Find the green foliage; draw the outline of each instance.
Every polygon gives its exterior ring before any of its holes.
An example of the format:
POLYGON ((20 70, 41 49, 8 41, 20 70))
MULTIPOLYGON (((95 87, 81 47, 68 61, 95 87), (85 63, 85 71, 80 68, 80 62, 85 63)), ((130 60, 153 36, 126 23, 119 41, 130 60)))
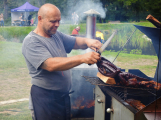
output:
POLYGON ((125 47, 122 52, 123 53, 128 53, 127 49, 125 47))
POLYGON ((35 26, 31 27, 32 26, 28 27, 19 27, 15 26, 17 27, 1 27, 0 30, 0 35, 1 35, 6 39, 8 40, 6 41, 15 41, 16 40, 18 42, 22 42, 25 37, 30 31, 34 30, 35 26))
POLYGON ((153 16, 160 20, 161 20, 160 13, 161 15, 161 8, 160 10, 161 2, 161 1, 157 0, 125 0, 111 0, 105 1, 107 0, 102 0, 100 1, 104 4, 103 5, 107 10, 106 15, 106 19, 111 20, 129 21, 133 21, 140 22, 140 20, 145 20, 147 15, 150 14, 155 15, 153 16))
MULTIPOLYGON (((148 2, 145 2, 146 8, 146 10, 150 12, 154 17, 160 21, 161 21, 161 1, 159 0, 148 0, 148 2)), ((146 1, 147 0, 145 0, 145 1, 146 1)))
POLYGON ((130 51, 130 54, 136 54, 141 55, 142 54, 142 50, 134 49, 130 51))
MULTIPOLYGON (((100 1, 102 4, 103 10, 104 8, 106 12, 106 16, 105 21, 113 21, 117 20, 124 21, 134 21, 138 22, 141 20, 145 20, 147 15, 150 14, 151 14, 158 19, 161 20, 161 15, 160 17, 161 11, 160 7, 161 5, 161 1, 159 0, 118 0, 100 0, 100 1)), ((51 3, 56 5, 60 10, 63 16, 69 17, 68 15, 69 9, 70 7, 70 9, 75 7, 79 1, 84 1, 82 0, 59 0, 28 0, 29 3, 37 7, 39 7, 44 4, 47 3, 51 3)), ((28 2, 25 0, 1 0, 0 3, 0 11, 4 13, 5 22, 6 20, 8 21, 9 17, 11 17, 11 9, 16 8, 22 5, 26 2, 28 2)), ((98 3, 98 0, 91 0, 92 2, 97 3, 98 3)), ((7 25, 9 25, 8 22, 7 22, 7 25)))
MULTIPOLYGON (((137 29, 133 35, 132 34, 132 33, 136 28, 135 29, 134 24, 136 24, 144 26, 153 27, 153 25, 149 22, 142 22, 138 23, 126 23, 114 24, 110 24, 104 23, 106 24, 101 23, 97 23, 96 25, 96 29, 100 30, 103 32, 105 41, 109 38, 114 30, 116 30, 118 31, 116 35, 115 35, 107 49, 107 50, 120 51, 123 46, 125 45, 124 50, 122 50, 126 53, 130 53, 132 49, 135 49, 142 50, 143 55, 144 54, 146 54, 145 52, 149 50, 147 49, 151 49, 152 52, 154 50, 152 43, 143 33, 138 30, 137 29), (129 41, 130 42, 126 43, 129 38, 131 35, 132 35, 132 36, 129 41)), ((1 27, 0 30, 0 34, 5 40, 15 42, 22 42, 27 34, 33 30, 34 30, 36 26, 31 26, 27 27, 23 26, 24 27, 15 26, 13 27, 1 27)), ((77 25, 64 24, 60 24, 58 30, 66 34, 71 35, 72 31, 77 25)), ((81 29, 79 33, 81 34, 79 35, 85 36, 86 34, 86 24, 84 23, 78 25, 82 28, 81 29)), ((151 53, 154 54, 155 54, 155 52, 151 53)), ((148 54, 150 53, 146 53, 148 54)))
POLYGON ((4 24, 4 26, 11 26, 11 17, 7 17, 9 18, 5 19, 4 24))
MULTIPOLYGON (((130 53, 131 50, 134 49, 142 50, 142 53, 145 54, 152 54, 147 52, 146 52, 148 48, 151 48, 151 51, 155 51, 154 50, 151 40, 141 32, 137 29, 135 28, 134 24, 130 24, 126 23, 128 24, 109 24, 103 25, 107 27, 105 28, 108 29, 108 34, 104 33, 105 39, 106 41, 109 38, 112 33, 113 30, 117 30, 118 31, 117 33, 112 40, 108 48, 105 49, 110 50, 120 51, 123 46, 125 50, 126 48, 126 51, 124 52, 130 53), (134 33, 133 35, 132 35, 133 31, 134 33), (134 31, 136 29, 135 33, 134 31), (132 37, 130 38, 131 35, 132 37), (128 39, 128 43, 127 41, 128 39)), ((151 22, 150 24, 148 23, 142 23, 147 26, 151 26, 151 22)), ((142 25, 141 22, 140 25, 142 25)), ((151 52, 154 53, 156 52, 151 52)))
POLYGON ((127 6, 125 7, 130 6, 135 3, 139 1, 137 0, 117 0, 123 2, 124 6, 127 6))

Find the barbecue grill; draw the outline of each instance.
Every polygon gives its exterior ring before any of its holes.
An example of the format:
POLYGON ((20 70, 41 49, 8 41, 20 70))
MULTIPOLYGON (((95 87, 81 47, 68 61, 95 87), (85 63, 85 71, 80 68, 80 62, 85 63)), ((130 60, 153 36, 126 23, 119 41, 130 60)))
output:
MULTIPOLYGON (((97 120, 103 120, 107 119, 116 120, 147 120, 143 113, 143 110, 146 111, 146 108, 139 110, 134 106, 129 105, 126 101, 128 99, 132 99, 130 98, 136 99, 140 101, 145 105, 148 107, 149 104, 157 98, 156 91, 157 90, 151 89, 137 88, 127 87, 112 85, 105 84, 104 82, 97 77, 93 77, 83 76, 86 80, 87 81, 94 85, 96 85, 95 88, 95 108, 94 119, 97 120)), ((156 110, 160 112, 161 112, 161 108, 160 108, 156 110)), ((159 114, 160 113, 156 114, 159 115, 159 114)))
MULTIPOLYGON (((91 120, 147 120, 161 120, 161 91, 156 91, 155 89, 127 87, 123 86, 111 85, 106 84, 96 76, 98 69, 96 68, 86 68, 82 67, 84 68, 76 68, 72 69, 72 81, 73 87, 72 87, 74 91, 76 92, 71 95, 71 101, 72 105, 75 103, 79 103, 79 105, 75 107, 76 106, 72 107, 72 116, 73 120, 80 120, 84 120, 83 118, 91 120), (132 99, 140 101, 140 102, 146 106, 142 109, 138 109, 135 105, 130 104, 126 102, 128 99, 132 99), (89 107, 84 107, 83 101, 86 101, 90 99, 90 100, 94 99, 95 105, 88 108, 89 107), (84 98, 83 98, 79 96, 82 96, 83 94, 84 98), (82 80, 86 78, 86 81, 82 80), (94 92, 93 94, 93 90, 94 88, 94 92), (76 98, 80 97, 79 99, 76 98)), ((157 74, 161 72, 161 66, 160 62, 161 60, 159 56, 161 56, 160 47, 161 44, 160 39, 160 32, 161 30, 158 28, 152 28, 134 25, 137 28, 151 39, 159 60, 157 69, 156 70, 155 77, 153 78, 147 76, 139 70, 135 69, 129 69, 128 72, 141 77, 156 81, 160 83, 161 83, 161 74, 157 74)), ((86 37, 91 38, 95 38, 96 18, 97 12, 92 10, 90 10, 84 13, 88 14, 87 18, 86 33, 87 33, 86 37)), ((122 69, 121 71, 126 71, 122 69)))
MULTIPOLYGON (((94 120, 107 120, 105 119, 112 120, 161 120, 161 91, 156 91, 155 89, 145 88, 139 88, 129 87, 114 85, 110 85, 105 83, 97 77, 89 76, 83 76, 85 79, 93 85, 95 85, 94 95, 95 97, 95 105, 94 120), (129 104, 129 103, 125 101, 129 99, 133 99, 139 101, 146 106, 142 109, 138 109, 135 105, 129 104)), ((160 51, 160 47, 161 43, 159 40, 160 40, 160 29, 156 28, 152 28, 140 26, 135 26, 135 27, 145 34, 151 39, 157 54, 159 60, 157 69, 156 70, 155 77, 153 78, 147 76, 139 70, 135 69, 128 70, 128 72, 144 78, 146 78, 150 80, 153 80, 160 83, 161 81, 161 75, 159 75, 160 71, 160 58, 159 56, 161 55, 160 51)))

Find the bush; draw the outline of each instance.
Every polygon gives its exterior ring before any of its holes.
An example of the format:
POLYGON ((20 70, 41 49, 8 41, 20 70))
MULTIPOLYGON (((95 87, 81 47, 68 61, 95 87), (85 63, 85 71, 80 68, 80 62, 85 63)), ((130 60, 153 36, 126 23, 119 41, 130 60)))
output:
MULTIPOLYGON (((96 25, 96 29, 100 30, 103 32, 105 41, 109 38, 114 30, 118 30, 117 34, 114 37, 107 48, 105 49, 108 50, 113 50, 117 52, 118 51, 124 46, 124 50, 123 51, 124 53, 139 54, 143 54, 154 55, 155 53, 152 42, 145 38, 143 33, 138 30, 135 31, 133 35, 132 34, 135 29, 136 29, 133 24, 125 24, 127 23, 121 24, 117 24, 97 23, 96 25), (149 53, 148 49, 151 48, 150 52, 149 53), (126 43, 129 38, 129 40, 127 44, 126 43), (133 36, 130 38, 131 34, 133 36)), ((21 44, 23 40, 28 33, 36 28, 36 26, 14 26, 10 27, 1 27, 0 30, 0 35, 5 39, 8 41, 21 42, 21 44)), ((77 25, 65 24, 60 24, 58 30, 66 34, 71 35, 72 31, 77 25)), ((81 29, 79 33, 80 35, 85 36, 86 34, 86 24, 84 23, 82 23, 78 25, 82 28, 81 29)), ((141 22, 139 23, 134 23, 136 24, 144 26, 150 26, 153 24, 146 22, 141 22)))
POLYGON ((5 39, 8 41, 18 42, 22 43, 24 38, 25 38, 25 37, 30 31, 34 30, 35 27, 30 27, 32 26, 28 27, 23 26, 25 27, 23 27, 16 26, 12 27, 1 27, 0 30, 0 36, 1 34, 4 38, 5 39))
POLYGON ((122 52, 123 53, 128 53, 127 49, 124 48, 122 52))
POLYGON ((142 50, 134 49, 132 50, 131 50, 130 54, 136 54, 141 55, 142 54, 142 50))
POLYGON ((11 17, 9 17, 9 18, 4 20, 4 25, 6 26, 10 26, 11 24, 11 17))

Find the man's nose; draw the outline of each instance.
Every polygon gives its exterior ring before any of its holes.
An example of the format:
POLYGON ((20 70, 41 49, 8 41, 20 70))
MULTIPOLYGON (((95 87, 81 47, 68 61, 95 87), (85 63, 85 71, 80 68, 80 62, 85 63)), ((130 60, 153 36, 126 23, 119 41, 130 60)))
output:
POLYGON ((59 26, 60 24, 58 20, 55 24, 55 26, 59 26))

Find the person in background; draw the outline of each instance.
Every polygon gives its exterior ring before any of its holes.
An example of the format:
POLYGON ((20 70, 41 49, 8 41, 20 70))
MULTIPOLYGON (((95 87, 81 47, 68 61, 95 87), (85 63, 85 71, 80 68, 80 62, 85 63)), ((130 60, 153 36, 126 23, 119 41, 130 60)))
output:
POLYGON ((72 15, 71 19, 73 24, 75 23, 75 19, 74 14, 73 12, 72 15))
POLYGON ((19 17, 21 21, 21 26, 24 26, 24 16, 22 12, 20 17, 19 17))
POLYGON ((33 26, 34 22, 34 18, 31 19, 31 24, 29 25, 33 26))
POLYGON ((78 25, 79 18, 78 14, 75 13, 75 25, 78 25))
POLYGON ((33 23, 34 21, 33 25, 37 26, 38 20, 38 14, 36 14, 36 15, 33 19, 33 23))
POLYGON ((101 43, 104 43, 104 36, 102 32, 100 31, 102 30, 97 30, 96 33, 96 37, 102 38, 101 39, 101 43))
POLYGON ((73 14, 72 12, 72 20, 74 24, 74 25, 78 25, 79 18, 78 14, 74 12, 73 14))
POLYGON ((4 22, 3 13, 1 13, 0 18, 1 27, 2 26, 4 26, 4 22))
POLYGON ((70 53, 72 49, 85 49, 90 48, 96 51, 97 49, 101 48, 102 44, 98 40, 94 40, 89 38, 79 37, 74 37, 63 33, 57 30, 60 24, 61 17, 61 13, 59 9, 55 5, 47 3, 43 5, 39 8, 38 15, 38 23, 36 29, 30 32, 24 39, 22 46, 22 53, 25 59, 31 78, 31 83, 32 83, 30 95, 29 105, 29 109, 31 109, 32 116, 33 120, 70 120, 70 113, 71 109, 70 102, 70 95, 69 97, 71 86, 71 76, 70 69, 74 67, 84 63, 89 64, 95 64, 100 58, 99 53, 92 51, 87 53, 74 56, 70 57, 67 56, 67 53, 70 53))
POLYGON ((80 27, 81 26, 77 26, 74 30, 73 28, 72 35, 79 35, 80 27))
POLYGON ((32 15, 30 14, 28 17, 28 26, 32 25, 31 24, 32 15))

